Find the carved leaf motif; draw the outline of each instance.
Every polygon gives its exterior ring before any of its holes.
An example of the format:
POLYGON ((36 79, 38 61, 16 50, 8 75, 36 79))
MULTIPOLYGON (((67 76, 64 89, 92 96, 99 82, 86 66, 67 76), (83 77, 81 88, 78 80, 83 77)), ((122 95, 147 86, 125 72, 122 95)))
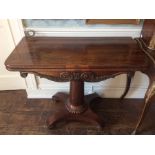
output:
POLYGON ((82 81, 89 80, 93 80, 95 77, 95 73, 91 72, 63 72, 61 73, 60 74, 60 78, 65 79, 70 81, 71 80, 84 80, 82 81))
POLYGON ((118 74, 108 75, 97 75, 93 72, 64 72, 60 73, 60 79, 65 80, 71 81, 72 80, 80 80, 90 82, 97 82, 108 79, 108 78, 112 78, 118 75, 119 73, 118 74))
POLYGON ((59 73, 59 76, 45 75, 47 74, 36 73, 32 72, 35 74, 41 77, 41 78, 45 78, 53 81, 60 82, 68 82, 72 80, 79 80, 89 82, 98 82, 111 78, 113 78, 118 75, 123 74, 122 72, 114 73, 116 74, 106 75, 102 74, 98 75, 94 72, 63 72, 59 73))

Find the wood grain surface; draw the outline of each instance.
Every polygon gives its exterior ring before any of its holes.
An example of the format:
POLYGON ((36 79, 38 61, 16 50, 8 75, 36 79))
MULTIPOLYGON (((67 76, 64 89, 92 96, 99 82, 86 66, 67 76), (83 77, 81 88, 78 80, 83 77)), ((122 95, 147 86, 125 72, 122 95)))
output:
MULTIPOLYGON (((0 91, 0 134, 9 135, 11 134, 16 135, 47 135, 51 134, 58 135, 87 135, 85 134, 92 135, 97 134, 106 135, 131 134, 134 128, 143 105, 143 99, 125 99, 120 103, 120 99, 99 99, 96 103, 92 105, 94 109, 94 111, 104 118, 105 122, 105 127, 101 130, 97 129, 94 125, 86 124, 78 122, 71 122, 60 127, 59 126, 53 130, 49 130, 46 125, 45 121, 48 115, 55 112, 55 107, 59 105, 52 104, 51 99, 27 99, 25 90, 19 90, 17 91, 0 91)), ((151 103, 152 103, 139 131, 140 131, 140 134, 155 134, 155 103, 154 105, 155 97, 151 103)))
POLYGON ((32 37, 34 38, 28 37, 30 38, 23 38, 9 57, 5 63, 8 70, 16 70, 20 71, 21 68, 28 69, 54 69, 72 70, 70 69, 78 70, 84 70, 86 71, 98 69, 107 70, 109 69, 122 71, 130 69, 131 70, 139 70, 137 69, 145 70, 149 67, 149 60, 145 54, 141 50, 138 45, 136 41, 129 37, 117 37, 109 38, 111 37, 101 38, 100 37, 94 38, 90 37, 89 39, 84 37, 80 38, 79 37, 75 38, 62 38, 40 37, 32 37))

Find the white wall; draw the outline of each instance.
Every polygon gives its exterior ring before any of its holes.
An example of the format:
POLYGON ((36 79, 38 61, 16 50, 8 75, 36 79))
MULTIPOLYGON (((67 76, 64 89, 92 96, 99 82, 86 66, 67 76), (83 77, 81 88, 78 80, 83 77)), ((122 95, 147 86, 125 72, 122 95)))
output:
POLYGON ((8 21, 9 20, 0 20, 0 90, 9 90, 20 89, 24 89, 25 87, 25 81, 21 78, 20 77, 18 72, 11 72, 7 71, 4 65, 4 63, 9 54, 11 53, 15 46, 14 40, 12 35, 8 21))

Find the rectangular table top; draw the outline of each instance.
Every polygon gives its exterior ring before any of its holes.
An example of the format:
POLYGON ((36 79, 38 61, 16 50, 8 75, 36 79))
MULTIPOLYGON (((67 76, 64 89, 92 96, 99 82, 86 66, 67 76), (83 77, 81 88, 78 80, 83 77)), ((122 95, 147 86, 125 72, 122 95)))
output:
POLYGON ((129 37, 24 37, 16 47, 8 58, 5 63, 6 67, 10 70, 29 69, 88 69, 104 69, 113 68, 111 69, 121 68, 137 70, 140 68, 147 68, 150 63, 150 61, 146 55, 141 50, 135 40, 129 37))

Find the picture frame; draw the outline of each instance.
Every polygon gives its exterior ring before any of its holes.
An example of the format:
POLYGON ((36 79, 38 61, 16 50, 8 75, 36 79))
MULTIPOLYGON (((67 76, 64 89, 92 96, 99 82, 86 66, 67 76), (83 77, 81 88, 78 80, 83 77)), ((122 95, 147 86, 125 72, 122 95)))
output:
POLYGON ((140 24, 140 21, 142 20, 138 19, 86 19, 86 24, 131 24, 136 25, 140 24))

